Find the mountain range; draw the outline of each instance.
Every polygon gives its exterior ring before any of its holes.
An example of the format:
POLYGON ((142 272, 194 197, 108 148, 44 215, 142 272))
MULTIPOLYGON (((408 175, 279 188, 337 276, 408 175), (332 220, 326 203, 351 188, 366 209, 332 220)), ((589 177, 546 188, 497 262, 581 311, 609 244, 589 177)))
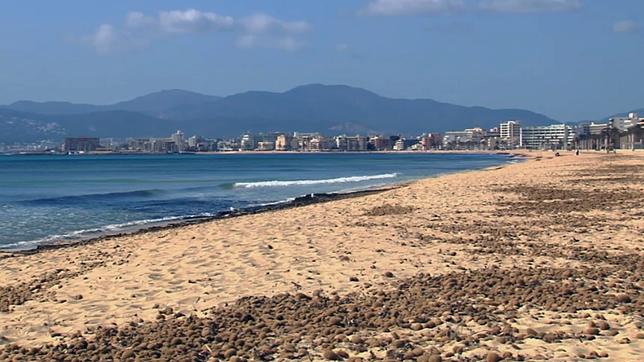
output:
POLYGON ((164 90, 110 105, 77 104, 66 102, 46 102, 20 101, 0 107, 0 142, 8 143, 47 140, 59 140, 66 136, 127 137, 162 137, 180 129, 189 135, 198 134, 207 137, 224 137, 235 136, 245 132, 297 131, 308 132, 316 131, 329 134, 384 133, 412 135, 430 131, 437 132, 475 127, 490 128, 505 120, 518 119, 527 125, 547 124, 555 120, 545 115, 521 109, 493 109, 477 106, 470 107, 440 102, 430 99, 400 99, 384 97, 364 89, 340 85, 311 84, 297 87, 282 93, 259 91, 251 91, 223 97, 212 96, 183 90, 164 90))

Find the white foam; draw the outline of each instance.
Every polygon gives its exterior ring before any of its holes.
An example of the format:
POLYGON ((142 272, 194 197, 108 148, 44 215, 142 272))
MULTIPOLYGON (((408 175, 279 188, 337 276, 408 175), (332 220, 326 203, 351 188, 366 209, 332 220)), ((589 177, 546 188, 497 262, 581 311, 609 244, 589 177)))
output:
POLYGON ((253 204, 247 206, 249 207, 258 207, 273 206, 283 204, 285 204, 293 201, 297 198, 286 198, 288 199, 273 202, 269 202, 265 203, 253 204))
POLYGON ((233 187, 240 188, 274 187, 300 186, 305 185, 330 184, 360 182, 372 180, 394 178, 399 175, 396 173, 388 173, 390 174, 385 174, 365 176, 355 176, 315 180, 291 180, 281 181, 275 180, 271 181, 243 182, 234 183, 233 187))
POLYGON ((203 213, 201 214, 179 216, 165 217, 153 219, 146 219, 117 224, 110 224, 97 228, 83 229, 74 231, 64 234, 51 235, 42 239, 27 241, 22 241, 9 244, 0 245, 0 250, 4 250, 21 249, 54 242, 60 242, 82 240, 88 237, 96 236, 108 233, 116 233, 140 226, 146 226, 152 224, 161 224, 169 222, 184 220, 193 218, 210 217, 217 215, 212 213, 203 213))

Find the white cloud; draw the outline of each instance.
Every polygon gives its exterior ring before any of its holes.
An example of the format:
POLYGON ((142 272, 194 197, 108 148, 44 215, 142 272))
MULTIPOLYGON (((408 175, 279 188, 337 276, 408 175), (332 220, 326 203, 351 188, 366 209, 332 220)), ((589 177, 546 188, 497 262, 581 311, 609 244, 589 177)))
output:
POLYGON ((113 47, 116 40, 116 37, 113 26, 106 24, 100 25, 95 33, 87 38, 88 42, 100 53, 106 53, 110 51, 113 47))
POLYGON ((514 12, 518 13, 541 12, 554 12, 576 10, 582 6, 582 0, 484 0, 480 2, 480 6, 482 9, 499 12, 514 12))
POLYGON ((159 13, 158 21, 160 26, 163 31, 171 33, 182 32, 205 32, 214 31, 231 30, 234 24, 233 18, 229 16, 221 16, 212 12, 203 12, 193 9, 183 10, 163 11, 159 13))
POLYGON ((226 32, 233 32, 238 34, 237 45, 243 48, 274 48, 288 50, 293 50, 301 47, 305 44, 299 37, 310 29, 310 25, 304 21, 285 21, 266 14, 256 14, 237 20, 230 16, 225 16, 210 12, 205 12, 194 9, 162 11, 155 15, 149 15, 139 12, 131 12, 127 14, 123 26, 118 28, 110 24, 102 24, 94 34, 88 37, 88 42, 100 53, 107 53, 114 50, 117 43, 121 49, 135 45, 140 46, 148 43, 157 38, 179 34, 226 32))
POLYGON ((270 48, 288 50, 295 50, 303 47, 306 44, 298 37, 302 34, 310 30, 310 25, 304 21, 286 21, 278 19, 266 14, 259 13, 240 19, 239 30, 243 33, 237 41, 237 45, 242 48, 270 48))
POLYGON ((310 25, 304 21, 293 21, 291 22, 278 19, 266 14, 259 13, 244 18, 240 21, 244 30, 249 33, 302 33, 307 31, 310 29, 310 25))
POLYGON ((637 22, 630 20, 624 20, 616 22, 613 26, 613 31, 617 33, 630 33, 635 32, 639 30, 640 26, 637 22))
POLYGON ((135 28, 150 27, 155 26, 156 20, 152 17, 147 16, 140 12, 131 12, 127 14, 125 26, 129 28, 135 28))
POLYGON ((444 12, 454 10, 459 10, 465 8, 465 4, 464 0, 374 0, 364 9, 363 13, 369 15, 381 15, 385 16, 408 15, 414 15, 431 13, 444 12))

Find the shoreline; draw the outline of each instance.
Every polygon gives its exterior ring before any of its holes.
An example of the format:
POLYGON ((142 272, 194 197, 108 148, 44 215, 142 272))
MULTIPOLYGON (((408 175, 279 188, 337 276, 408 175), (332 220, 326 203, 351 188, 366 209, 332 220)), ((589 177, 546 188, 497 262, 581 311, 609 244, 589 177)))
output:
POLYGON ((644 154, 610 155, 563 153, 560 158, 547 154, 522 162, 422 179, 401 187, 367 195, 119 237, 77 247, 54 249, 0 259, 0 353, 0 359, 60 359, 71 353, 82 359, 139 359, 250 360, 266 357, 282 360, 437 360, 543 360, 564 361, 589 358, 635 360, 644 346, 641 281, 644 276, 643 220, 637 217, 644 194, 644 154))
POLYGON ((321 151, 278 151, 274 150, 266 151, 207 151, 176 153, 135 152, 90 152, 75 154, 43 152, 23 153, 4 153, 0 155, 5 156, 72 156, 76 157, 91 156, 134 156, 138 155, 145 156, 173 156, 182 155, 186 156, 197 155, 238 155, 242 154, 255 155, 276 155, 283 154, 287 155, 300 154, 468 154, 466 155, 475 154, 488 155, 492 154, 505 155, 524 155, 533 153, 550 152, 548 150, 511 149, 513 150, 427 150, 423 151, 409 150, 396 151, 392 150, 368 151, 339 151, 335 150, 321 151))
POLYGON ((409 181, 395 184, 362 190, 346 192, 324 193, 314 193, 307 195, 296 197, 292 200, 266 205, 228 211, 221 211, 212 216, 200 216, 172 221, 158 225, 142 226, 144 227, 132 231, 122 230, 114 233, 90 237, 86 239, 74 240, 68 242, 62 241, 47 243, 33 243, 34 247, 29 249, 0 249, 0 259, 7 256, 26 255, 30 255, 49 250, 81 246, 98 242, 106 239, 140 235, 156 231, 176 229, 192 225, 197 225, 213 221, 263 213, 266 213, 300 207, 319 203, 323 203, 375 194, 403 187, 409 184, 409 181))
MULTIPOLYGON (((502 164, 481 169, 471 169, 450 173, 439 173, 434 175, 422 177, 414 180, 397 182, 381 186, 371 187, 354 191, 342 192, 314 193, 295 197, 291 200, 278 201, 273 204, 254 206, 228 211, 220 211, 211 216, 180 217, 176 220, 153 222, 147 225, 143 224, 139 227, 135 226, 127 227, 113 232, 105 231, 98 231, 93 235, 72 240, 66 240, 62 238, 45 242, 20 242, 30 246, 22 248, 18 246, 13 248, 0 248, 0 258, 15 254, 31 254, 40 252, 44 250, 78 246, 101 241, 105 239, 142 234, 149 232, 179 228, 190 225, 196 225, 222 219, 275 211, 348 198, 359 197, 407 186, 412 183, 449 174, 462 173, 490 169, 499 169, 510 165, 512 161, 506 161, 502 164)), ((495 152, 490 154, 504 155, 511 159, 527 160, 536 156, 516 153, 495 152)), ((447 152, 453 154, 464 154, 459 152, 447 152)), ((348 154, 365 152, 343 152, 348 154)), ((402 154, 406 151, 393 151, 402 154)), ((489 154, 476 152, 470 154, 489 154)), ((254 154, 254 152, 244 152, 242 153, 254 154)), ((390 153, 388 152, 372 152, 376 153, 390 153)), ((279 154, 285 152, 275 152, 279 154)))

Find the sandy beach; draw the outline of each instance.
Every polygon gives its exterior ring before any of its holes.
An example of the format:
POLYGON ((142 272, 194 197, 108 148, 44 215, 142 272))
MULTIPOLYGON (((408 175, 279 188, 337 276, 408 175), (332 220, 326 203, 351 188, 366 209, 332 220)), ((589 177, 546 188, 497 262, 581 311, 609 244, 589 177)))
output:
POLYGON ((424 179, 401 187, 370 195, 100 240, 92 243, 25 254, 0 253, 0 360, 96 360, 109 357, 116 360, 379 360, 458 361, 542 360, 565 361, 600 358, 615 361, 638 361, 644 353, 644 152, 562 154, 561 158, 546 152, 530 154, 528 160, 501 167, 424 179))

